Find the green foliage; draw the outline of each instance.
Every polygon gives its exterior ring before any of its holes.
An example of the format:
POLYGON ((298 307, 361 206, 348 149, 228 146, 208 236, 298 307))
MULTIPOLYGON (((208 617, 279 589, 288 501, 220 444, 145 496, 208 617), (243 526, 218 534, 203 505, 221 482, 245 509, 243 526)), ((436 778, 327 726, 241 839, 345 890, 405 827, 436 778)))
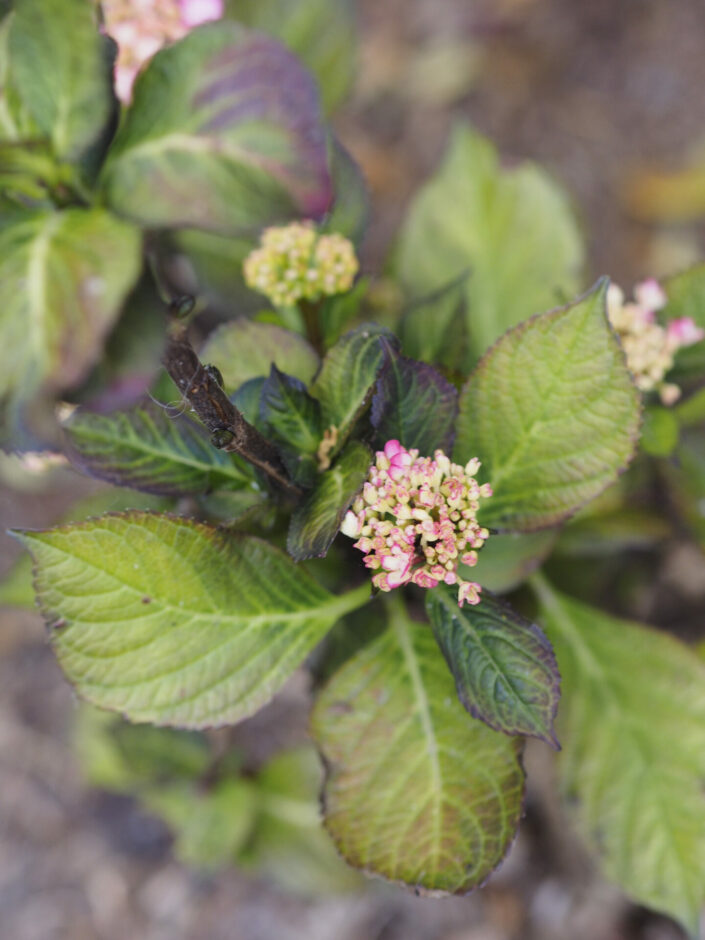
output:
POLYGON ((324 791, 324 822, 345 859, 355 866, 394 881, 402 881, 423 891, 462 893, 481 883, 500 863, 511 843, 522 809, 523 773, 519 759, 520 743, 470 718, 455 699, 452 679, 429 629, 410 621, 402 609, 393 612, 391 628, 351 660, 329 681, 318 699, 312 718, 312 731, 326 761, 328 776, 324 791))
POLYGON ((399 355, 395 349, 389 348, 387 358, 379 378, 372 406, 372 423, 376 430, 376 442, 381 448, 389 439, 397 439, 406 449, 417 448, 420 454, 432 455, 437 448, 450 452, 454 438, 458 407, 458 391, 431 366, 399 355))
POLYGON ((332 467, 322 473, 315 487, 310 494, 295 510, 292 516, 287 542, 288 551, 296 561, 319 556, 325 556, 340 528, 344 515, 364 483, 372 458, 369 448, 361 442, 350 442, 332 467))
POLYGON ((645 409, 640 440, 640 447, 645 453, 659 457, 667 457, 673 452, 678 442, 679 430, 677 418, 671 409, 654 406, 645 409))
MULTIPOLYGON (((685 271, 665 279, 663 285, 668 301, 661 314, 664 321, 685 317, 691 318, 698 327, 705 328, 705 264, 698 264, 685 271)), ((688 379, 701 379, 705 371, 705 345, 701 342, 678 352, 674 374, 677 381, 688 379)))
POLYGON ((337 433, 335 452, 340 449, 355 423, 370 403, 375 382, 385 359, 386 346, 396 344, 396 340, 389 331, 374 324, 365 324, 342 337, 325 355, 321 368, 310 391, 321 403, 324 428, 334 428, 337 433))
POLYGON ((503 529, 529 531, 554 524, 569 516, 613 482, 631 459, 637 439, 640 413, 639 397, 627 371, 619 345, 604 316, 606 283, 600 283, 594 290, 570 306, 538 316, 511 330, 487 353, 461 392, 455 459, 463 463, 476 455, 483 463, 482 476, 492 484, 493 496, 482 507, 482 524, 503 529))
POLYGON ((463 565, 459 570, 463 579, 476 581, 492 592, 501 594, 514 590, 543 562, 550 552, 555 542, 557 534, 555 530, 549 529, 531 533, 519 534, 495 534, 488 540, 479 554, 478 563, 473 569, 463 565))
POLYGON ((403 352, 411 358, 443 365, 450 369, 461 370, 468 358, 465 298, 469 271, 465 271, 453 280, 424 297, 415 299, 405 312, 399 325, 399 333, 403 352))
POLYGON ((310 484, 315 478, 317 467, 316 454, 323 434, 320 404, 306 392, 305 385, 298 380, 279 371, 273 363, 268 379, 262 387, 260 403, 260 419, 269 436, 278 444, 284 461, 292 477, 297 483, 310 484))
POLYGON ((327 209, 332 197, 324 131, 320 119, 315 87, 307 72, 280 44, 234 23, 218 22, 193 31, 180 42, 157 52, 135 84, 134 100, 113 144, 103 174, 103 187, 109 204, 146 227, 194 227, 226 235, 237 235, 275 221, 300 215, 318 217, 327 209), (249 81, 254 68, 261 81, 249 81))
POLYGON ((296 53, 317 78, 320 84, 323 105, 329 113, 344 99, 352 83, 355 54, 355 26, 352 3, 347 0, 300 0, 293 4, 287 0, 229 0, 229 10, 236 19, 249 26, 277 37, 296 53))
POLYGON ((2 339, 0 355, 0 401, 27 400, 40 388, 53 391, 74 386, 99 357, 104 339, 118 316, 122 303, 138 276, 140 264, 140 237, 135 229, 101 209, 69 209, 62 212, 18 211, 0 216, 0 335, 2 339))
POLYGON ((226 388, 235 389, 252 378, 269 375, 272 363, 281 371, 306 383, 310 381, 319 366, 318 356, 308 342, 297 334, 270 323, 261 323, 242 319, 238 319, 220 327, 212 332, 201 350, 202 361, 215 364, 221 372, 226 388))
POLYGON ((498 731, 514 735, 519 734, 535 736, 558 748, 553 723, 558 704, 560 679, 551 645, 538 627, 520 616, 484 590, 479 605, 459 608, 456 593, 445 584, 427 592, 426 608, 437 640, 455 679, 460 700, 470 713, 498 731))
POLYGON ((582 238, 565 195, 543 171, 528 162, 510 170, 501 170, 494 146, 469 127, 461 124, 455 130, 444 162, 435 177, 423 187, 413 203, 401 236, 396 264, 399 275, 411 298, 420 299, 466 273, 465 292, 469 352, 468 363, 472 363, 507 329, 538 312, 566 301, 578 291, 583 258, 582 238))
POLYGON ((53 647, 64 672, 83 697, 101 707, 122 712, 132 720, 200 729, 242 719, 266 703, 341 615, 365 601, 360 591, 334 598, 281 553, 260 539, 224 532, 183 519, 133 512, 38 532, 25 532, 18 535, 35 557, 37 595, 52 630, 53 647))
POLYGON ((695 934, 700 911, 705 903, 705 746, 705 667, 694 653, 670 637, 642 626, 615 619, 558 593, 542 579, 536 582, 544 625, 553 642, 563 680, 563 695, 558 716, 558 730, 564 748, 559 761, 561 788, 579 829, 600 861, 605 874, 639 902, 669 913, 695 934))
POLYGON ((89 474, 112 483, 162 495, 180 495, 203 492, 219 488, 241 489, 252 483, 252 475, 249 466, 235 456, 213 448, 204 430, 183 416, 170 416, 164 409, 150 403, 132 410, 104 415, 77 410, 65 424, 64 430, 73 451, 72 456, 79 467, 89 474))
POLYGON ((97 30, 97 8, 84 0, 15 0, 9 35, 9 69, 23 106, 31 116, 40 134, 49 139, 56 157, 70 160, 79 158, 98 139, 111 115, 114 101, 110 81, 110 64, 107 58, 105 45, 97 30))

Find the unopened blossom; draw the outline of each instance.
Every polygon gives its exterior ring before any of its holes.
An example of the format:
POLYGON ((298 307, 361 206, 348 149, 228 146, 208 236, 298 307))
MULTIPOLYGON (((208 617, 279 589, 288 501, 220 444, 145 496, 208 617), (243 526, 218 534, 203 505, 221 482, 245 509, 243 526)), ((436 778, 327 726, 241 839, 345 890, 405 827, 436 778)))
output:
POLYGON ((164 45, 179 40, 194 27, 206 22, 219 19, 224 13, 224 0, 102 0, 104 31, 114 39, 118 46, 118 54, 115 67, 116 94, 120 100, 126 103, 131 99, 134 80, 142 65, 164 45))
POLYGON ((619 337, 626 356, 627 364, 638 388, 645 392, 657 390, 663 403, 667 405, 673 404, 680 396, 679 386, 665 381, 666 374, 674 366, 674 357, 678 350, 702 340, 705 336, 705 332, 688 317, 672 320, 664 327, 657 322, 656 314, 667 302, 666 294, 660 284, 653 278, 635 285, 633 302, 626 302, 622 291, 616 284, 609 287, 607 299, 608 316, 619 337))
POLYGON ((340 234, 319 234, 310 220, 267 229, 262 233, 260 246, 249 254, 244 263, 245 281, 250 288, 266 295, 275 306, 290 306, 301 300, 316 300, 323 296, 342 293, 350 289, 358 269, 358 263, 352 243, 340 234))
POLYGON ((472 459, 464 466, 453 463, 441 450, 436 450, 433 457, 421 457, 416 449, 407 450, 396 440, 390 440, 377 454, 362 490, 345 517, 340 531, 356 540, 355 547, 364 553, 364 564, 374 572, 372 582, 379 590, 387 592, 408 583, 431 589, 442 583, 457 586, 459 607, 465 602, 474 605, 480 602, 480 584, 462 579, 458 572, 459 563, 471 567, 477 564, 479 550, 489 536, 489 531, 478 524, 477 515, 481 500, 492 495, 490 484, 479 484, 475 477, 480 466, 478 459, 472 459))

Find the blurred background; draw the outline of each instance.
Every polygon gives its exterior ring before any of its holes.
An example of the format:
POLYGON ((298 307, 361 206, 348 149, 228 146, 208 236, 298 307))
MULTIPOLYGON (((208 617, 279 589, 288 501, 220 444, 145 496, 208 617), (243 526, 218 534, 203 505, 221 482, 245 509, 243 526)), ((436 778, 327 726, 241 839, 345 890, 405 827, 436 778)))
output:
MULTIPOLYGON (((306 748, 307 682, 299 675, 266 711, 232 731, 215 733, 209 742, 216 753, 235 750, 248 783, 236 800, 256 799, 262 818, 255 841, 234 830, 171 833, 169 815, 186 816, 202 796, 186 787, 166 789, 140 757, 141 742, 81 710, 54 662, 39 615, 8 605, 0 613, 0 932, 2 940, 341 940, 680 940, 684 935, 672 922, 630 905, 618 891, 601 881, 550 800, 551 770, 542 745, 529 748, 530 788, 526 819, 510 858, 486 888, 465 899, 431 900, 347 873, 315 827, 316 769, 306 748), (237 866, 203 865, 229 854, 242 860, 237 866), (291 763, 272 764, 270 757, 284 746, 291 763), (147 796, 139 801, 124 793, 132 786, 147 796)), ((358 0, 359 62, 355 91, 335 119, 340 137, 363 168, 372 196, 372 223, 363 251, 364 267, 375 272, 383 265, 412 193, 439 163, 453 119, 462 115, 495 141, 507 162, 531 157, 553 173, 573 197, 588 239, 590 275, 608 274, 628 289, 640 277, 674 272, 705 255, 705 3, 693 0, 358 0)), ((1 465, 0 525, 38 527, 57 521, 74 501, 94 493, 101 510, 120 507, 121 495, 62 469, 35 475, 9 457, 1 465)), ((678 611, 688 611, 702 604, 705 582, 702 555, 680 545, 657 573, 678 611)), ((198 741, 177 737, 168 751, 172 762, 198 762, 198 741)), ((3 533, 0 574, 10 570, 20 552, 3 533)))

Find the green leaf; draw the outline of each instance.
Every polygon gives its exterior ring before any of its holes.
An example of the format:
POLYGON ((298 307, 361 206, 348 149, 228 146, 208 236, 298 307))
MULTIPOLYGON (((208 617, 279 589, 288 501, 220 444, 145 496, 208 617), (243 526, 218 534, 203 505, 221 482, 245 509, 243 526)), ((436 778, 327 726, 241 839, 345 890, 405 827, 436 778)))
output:
POLYGON ((454 431, 458 410, 458 391, 430 365, 400 356, 394 349, 389 349, 386 360, 378 381, 372 404, 371 421, 377 432, 375 441, 381 448, 389 439, 397 439, 405 448, 417 448, 421 455, 432 455, 437 448, 450 453, 454 437, 454 431))
POLYGON ((222 21, 191 31, 183 40, 157 52, 135 83, 134 100, 112 145, 102 179, 107 199, 116 210, 147 227, 194 227, 225 235, 238 235, 290 217, 321 217, 333 199, 324 134, 314 82, 295 57, 274 40, 230 22, 222 21))
POLYGON ((362 442, 352 441, 345 449, 332 468, 321 474, 314 489, 295 510, 292 516, 287 541, 287 549, 295 560, 300 561, 308 558, 325 556, 339 531, 345 513, 364 483, 373 458, 370 449, 362 442))
POLYGON ((316 454, 322 435, 320 403, 307 393, 304 383, 278 370, 272 365, 270 374, 262 388, 260 407, 260 421, 266 436, 277 444, 283 461, 292 479, 305 486, 312 485, 317 475, 318 465, 316 454))
POLYGON ((250 379, 270 374, 271 365, 305 383, 309 382, 319 366, 319 358, 309 343, 299 335, 276 325, 241 319, 237 319, 218 328, 210 335, 200 352, 201 361, 213 363, 219 368, 227 388, 236 389, 250 379))
POLYGON ((696 935, 698 917, 705 900, 705 664, 693 652, 669 636, 640 625, 619 620, 558 593, 542 579, 536 581, 544 624, 554 645, 563 679, 563 694, 558 717, 558 729, 564 748, 559 764, 563 796, 569 801, 571 817, 597 856, 605 875, 619 884, 635 901, 672 915, 696 935))
POLYGON ((171 784, 153 788, 143 796, 145 806, 164 820, 175 833, 174 853, 183 864, 207 871, 232 864, 238 853, 250 839, 257 820, 257 793, 252 783, 246 780, 225 778, 205 790, 198 790, 190 784, 171 784))
POLYGON ((505 334, 484 357, 461 392, 455 459, 462 464, 476 456, 482 461, 482 478, 491 482, 494 495, 483 503, 481 518, 483 525, 511 530, 530 531, 558 523, 613 483, 632 457, 638 434, 641 401, 627 370, 621 348, 605 317, 606 281, 601 281, 594 289, 570 306, 535 317, 505 334))
POLYGON ((97 7, 86 0, 15 0, 9 36, 10 66, 19 96, 43 135, 50 137, 55 155, 60 158, 75 159, 84 153, 102 133, 112 111, 113 98, 109 65, 105 58, 105 47, 97 26, 97 7))
POLYGON ((448 283, 426 296, 414 301, 405 312, 399 326, 399 333, 403 352, 413 359, 439 364, 459 371, 468 357, 466 312, 465 307, 469 271, 464 271, 448 283))
POLYGON ((524 582, 529 575, 542 563, 552 550, 557 534, 555 530, 549 529, 531 533, 519 534, 493 534, 479 553, 477 565, 471 568, 461 564, 458 572, 464 579, 478 582, 484 587, 495 593, 503 594, 513 590, 524 582))
POLYGON ((425 185, 413 203, 402 233, 396 267, 410 297, 424 297, 470 269, 466 287, 467 324, 470 344, 468 364, 472 363, 506 330, 531 315, 566 300, 579 290, 583 255, 582 239, 575 219, 563 191, 538 167, 527 162, 511 170, 501 170, 493 144, 462 123, 455 129, 444 162, 435 177, 425 185))
POLYGON ((365 324, 345 334, 326 354, 320 370, 310 391, 321 403, 324 427, 337 429, 338 450, 369 403, 378 374, 382 367, 388 346, 395 347, 397 342, 394 336, 385 328, 372 324, 365 324))
POLYGON ((314 74, 318 80, 325 109, 329 113, 340 103, 350 89, 354 72, 356 42, 354 10, 349 0, 297 0, 296 4, 288 0, 230 0, 229 6, 233 16, 241 22, 278 38, 293 51, 314 74))
POLYGON ((31 552, 36 564, 35 584, 40 604, 52 629, 52 643, 63 671, 82 697, 103 708, 120 711, 132 721, 196 728, 237 722, 265 705, 341 615, 363 603, 368 589, 334 598, 281 552, 257 538, 227 533, 186 519, 133 512, 37 532, 18 533, 18 537, 31 552))
POLYGON ((521 740, 498 734, 468 716, 456 699, 453 682, 429 628, 410 622, 404 612, 396 611, 390 629, 350 660, 326 685, 314 709, 311 729, 329 770, 324 793, 324 822, 345 859, 357 868, 434 893, 464 893, 483 882, 502 860, 511 844, 522 811, 523 775, 519 757, 521 740))
POLYGON ((342 234, 358 246, 362 241, 370 217, 370 202, 368 189, 361 169, 350 154, 337 139, 331 136, 329 143, 329 155, 334 193, 334 202, 321 227, 322 231, 342 234))
POLYGON ((240 489, 251 484, 252 476, 246 464, 237 458, 214 447, 204 429, 183 416, 170 417, 164 409, 151 403, 125 412, 115 412, 105 415, 77 410, 63 426, 70 445, 69 456, 81 471, 115 484, 162 495, 180 495, 205 492, 219 488, 240 489))
POLYGON ((641 431, 640 446, 644 452, 653 456, 666 457, 672 453, 678 443, 679 429, 678 421, 672 410, 657 406, 650 406, 645 409, 643 422, 641 431))
POLYGON ((0 222, 0 398, 26 399, 42 386, 51 391, 71 387, 84 377, 99 355, 103 340, 119 314, 123 301, 138 276, 141 264, 139 234, 135 229, 100 209, 70 209, 59 213, 27 212, 4 216, 0 222))
POLYGON ((670 483, 670 496, 673 502, 701 545, 705 548, 705 434, 702 427, 688 429, 682 433, 674 461, 664 462, 663 470, 670 483))
POLYGON ((601 559, 635 549, 648 549, 669 538, 672 534, 672 528, 669 522, 650 511, 627 506, 596 515, 578 516, 567 525, 560 534, 555 546, 555 551, 560 554, 579 558, 591 557, 601 559))
POLYGON ((426 593, 426 608, 435 636, 455 679, 459 699, 470 713, 494 729, 512 735, 528 735, 537 737, 558 749, 553 724, 559 700, 560 678, 551 644, 537 625, 526 620, 484 590, 479 605, 458 608, 457 592, 444 584, 426 593))

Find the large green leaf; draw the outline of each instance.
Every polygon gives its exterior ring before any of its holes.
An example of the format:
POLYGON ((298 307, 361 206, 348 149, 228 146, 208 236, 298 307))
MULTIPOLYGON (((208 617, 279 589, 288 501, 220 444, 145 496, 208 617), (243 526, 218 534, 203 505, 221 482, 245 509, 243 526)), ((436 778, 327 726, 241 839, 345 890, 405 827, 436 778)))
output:
POLYGON ((135 229, 100 209, 70 209, 59 213, 27 212, 4 216, 0 221, 0 398, 26 398, 42 385, 52 391, 76 385, 99 356, 101 346, 140 270, 140 237, 135 229))
POLYGON ((197 728, 235 722, 253 713, 268 701, 340 616, 364 602, 367 589, 334 598, 283 554, 260 539, 217 530, 185 519, 133 512, 37 532, 19 532, 18 537, 32 553, 36 562, 35 584, 40 605, 52 630, 52 641, 60 665, 81 696, 105 709, 117 710, 133 721, 197 728))
POLYGON ((311 728, 326 762, 328 777, 324 792, 324 821, 345 859, 358 868, 435 893, 463 893, 483 882, 506 855, 521 815, 523 786, 519 739, 498 734, 468 716, 456 698, 451 677, 430 630, 409 620, 403 611, 395 611, 390 629, 346 664, 326 685, 315 706, 311 728))
POLYGON ((672 638, 648 628, 616 619, 554 591, 542 579, 537 582, 542 618, 555 649, 563 679, 563 694, 558 715, 558 729, 564 749, 559 762, 562 793, 568 801, 570 814, 599 859, 605 873, 637 901, 670 914, 696 933, 699 914, 705 902, 705 668, 695 653, 672 638))
MULTIPOLYGON (((661 315, 665 321, 689 316, 700 328, 705 328, 705 264, 698 264, 665 280, 663 284, 667 298, 667 303, 661 315)), ((705 342, 700 342, 677 352, 675 368, 671 375, 677 381, 701 379, 705 370, 705 342)))
POLYGON ((303 485, 311 485, 316 476, 318 467, 316 455, 322 436, 320 403, 307 393, 305 386, 301 381, 285 374, 272 365, 269 376, 262 386, 260 404, 260 420, 266 436, 278 445, 284 463, 292 478, 303 485))
POLYGON ((128 411, 104 415, 77 410, 63 427, 71 447, 71 457, 81 470, 112 483, 162 495, 177 495, 206 492, 218 488, 239 489, 251 483, 252 477, 243 461, 214 447, 203 428, 183 416, 169 416, 163 408, 151 404, 128 411))
POLYGON ((396 266, 407 291, 414 298, 424 297, 469 270, 466 286, 466 304, 471 363, 504 331, 529 316, 567 299, 579 291, 583 252, 579 229, 563 192, 541 169, 527 162, 511 170, 501 170, 493 145, 466 125, 459 125, 453 134, 446 158, 436 176, 422 189, 413 204, 402 232, 396 266))
POLYGON ((610 485, 631 459, 637 441, 641 402, 627 370, 621 348, 605 317, 606 281, 601 281, 592 291, 573 304, 528 320, 504 335, 483 358, 461 393, 455 457, 461 464, 476 456, 482 461, 482 478, 491 482, 494 495, 484 503, 481 516, 483 524, 511 530, 528 531, 551 525, 565 518, 610 485))
POLYGON ((520 533, 495 534, 484 544, 475 567, 459 566, 459 572, 463 578, 477 582, 491 591, 502 594, 515 589, 543 562, 550 552, 557 537, 557 531, 549 529, 531 533, 520 533))
POLYGON ((335 428, 340 446, 358 418, 370 402, 375 382, 385 359, 386 350, 395 347, 397 341, 389 331, 375 324, 365 324, 346 334, 326 352, 321 368, 311 389, 311 393, 320 400, 325 428, 335 428))
POLYGON ((234 17, 245 24, 277 37, 297 54, 319 81, 324 108, 329 112, 344 98, 350 87, 353 78, 356 42, 353 4, 348 0, 297 0, 296 4, 287 0, 230 0, 228 6, 234 17))
POLYGON ((372 459, 372 453, 366 445, 358 441, 353 441, 345 449, 333 467, 321 474, 314 489, 295 510, 292 516, 287 542, 288 552, 298 561, 317 556, 325 556, 340 528, 344 515, 365 481, 372 459))
POLYGON ((212 333, 200 351, 202 361, 215 364, 219 368, 227 389, 236 389, 250 379, 269 375, 272 363, 281 371, 306 383, 310 381, 319 366, 319 358, 309 343, 297 334, 273 324, 261 323, 241 318, 220 327, 212 333))
POLYGON ((389 439, 397 439, 405 448, 417 448, 422 455, 432 455, 437 448, 450 453, 453 443, 458 407, 458 394, 455 387, 430 365, 398 355, 397 350, 390 349, 378 381, 372 405, 371 419, 376 431, 376 442, 381 448, 389 439))
POLYGON ((103 176, 106 198, 116 210, 149 227, 194 227, 226 235, 236 235, 258 229, 273 221, 297 216, 320 217, 332 201, 332 187, 327 165, 326 143, 314 82, 295 57, 276 41, 231 22, 222 21, 194 30, 183 40, 158 52, 136 82, 133 103, 110 150, 103 176))
POLYGON ((560 679, 551 645, 539 627, 521 617, 485 590, 478 605, 458 608, 457 591, 442 585, 426 593, 426 607, 436 638, 456 681, 459 698, 471 714, 496 730, 513 735, 521 734, 535 736, 558 748, 553 725, 559 698, 560 679))
POLYGON ((97 27, 97 7, 86 0, 15 0, 9 36, 10 68, 18 96, 43 135, 51 139, 54 152, 58 157, 71 159, 80 156, 102 133, 111 114, 113 101, 109 65, 105 56, 105 45, 97 27))

